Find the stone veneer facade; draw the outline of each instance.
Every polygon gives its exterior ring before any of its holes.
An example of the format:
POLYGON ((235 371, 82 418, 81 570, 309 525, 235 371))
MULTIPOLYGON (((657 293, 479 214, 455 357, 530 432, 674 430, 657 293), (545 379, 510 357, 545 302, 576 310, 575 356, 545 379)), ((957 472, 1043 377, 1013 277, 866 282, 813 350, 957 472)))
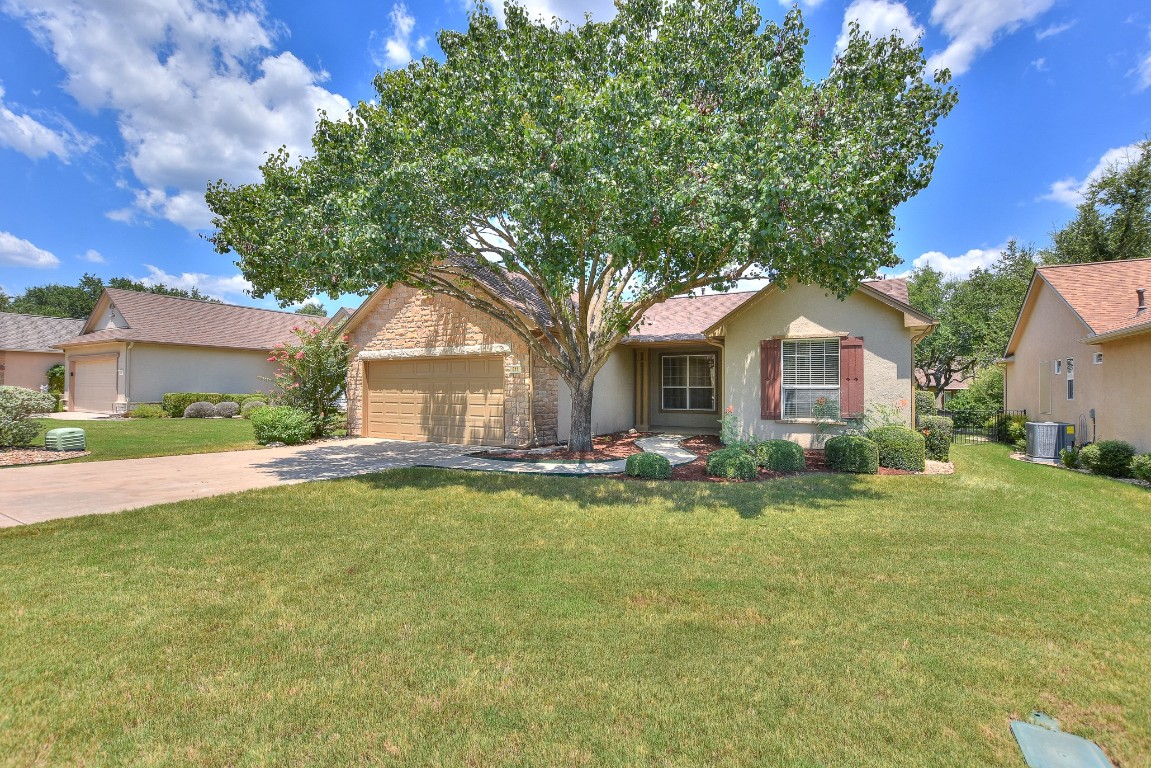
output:
POLYGON ((347 400, 350 433, 355 436, 363 435, 362 418, 364 367, 370 361, 361 357, 362 353, 391 353, 409 351, 404 357, 441 356, 465 353, 490 355, 502 353, 504 358, 504 433, 507 446, 556 443, 558 423, 558 373, 529 353, 527 344, 498 321, 452 298, 420 291, 398 284, 392 288, 381 288, 353 320, 349 333, 352 358, 348 373, 347 400), (497 345, 500 352, 486 351, 497 345), (534 436, 531 422, 534 415, 534 436))

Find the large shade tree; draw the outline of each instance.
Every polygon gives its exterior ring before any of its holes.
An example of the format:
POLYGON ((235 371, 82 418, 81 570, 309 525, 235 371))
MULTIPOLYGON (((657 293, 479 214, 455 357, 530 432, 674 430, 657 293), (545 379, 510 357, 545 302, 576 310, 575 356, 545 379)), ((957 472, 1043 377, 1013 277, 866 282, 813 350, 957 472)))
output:
POLYGON ((219 252, 234 252, 255 293, 294 303, 318 293, 368 292, 380 285, 400 283, 448 295, 502 322, 560 374, 572 391, 571 446, 590 449, 593 379, 615 347, 651 305, 702 286, 723 289, 748 276, 817 283, 843 296, 882 266, 893 265, 893 209, 928 184, 939 148, 933 130, 957 99, 945 72, 928 75, 920 48, 894 37, 872 40, 855 28, 824 80, 814 83, 805 76, 804 53, 808 33, 797 10, 778 25, 762 18, 755 4, 741 0, 634 0, 619 3, 615 19, 576 26, 532 21, 521 7, 507 4, 505 29, 482 6, 471 13, 467 32, 440 32, 443 62, 427 58, 376 77, 377 99, 338 119, 321 118, 313 140, 314 154, 299 162, 280 150, 262 166, 263 183, 238 186, 217 182, 208 191, 219 252))

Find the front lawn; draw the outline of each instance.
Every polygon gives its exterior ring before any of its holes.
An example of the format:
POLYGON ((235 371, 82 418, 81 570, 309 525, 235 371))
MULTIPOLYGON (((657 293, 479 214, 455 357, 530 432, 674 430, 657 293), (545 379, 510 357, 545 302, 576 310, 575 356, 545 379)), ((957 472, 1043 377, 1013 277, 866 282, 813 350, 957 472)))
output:
POLYGON ((45 432, 51 429, 77 427, 85 430, 88 448, 92 454, 72 461, 81 462, 218 452, 258 448, 253 435, 251 421, 244 419, 115 419, 88 421, 71 421, 40 419, 41 429, 33 444, 43 446, 45 432))
POLYGON ((1011 461, 1001 446, 956 447, 954 476, 805 475, 759 484, 648 483, 415 469, 0 530, 0 765, 487 765, 1023 766, 1008 720, 1041 708, 1072 731, 1099 741, 1122 768, 1151 764, 1151 493, 1125 484, 1011 461))

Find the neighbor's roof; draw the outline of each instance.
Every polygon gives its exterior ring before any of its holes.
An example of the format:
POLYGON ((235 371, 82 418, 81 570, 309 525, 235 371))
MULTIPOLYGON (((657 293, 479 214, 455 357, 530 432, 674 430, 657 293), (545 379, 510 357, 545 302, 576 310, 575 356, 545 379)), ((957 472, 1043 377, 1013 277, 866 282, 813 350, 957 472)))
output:
POLYGON ((84 325, 84 320, 12 313, 0 313, 0 350, 46 352, 59 353, 52 346, 79 334, 84 325))
POLYGON ((1050 286, 1089 331, 1089 335, 1082 339, 1085 343, 1095 343, 1151 330, 1151 309, 1139 313, 1136 289, 1147 288, 1147 301, 1151 302, 1151 258, 1089 263, 1044 266, 1037 268, 1006 349, 1008 354, 1012 352, 1019 337, 1022 319, 1033 302, 1037 286, 1041 281, 1050 286))
POLYGON ((753 290, 746 292, 708 294, 697 296, 675 297, 653 306, 644 314, 639 323, 625 339, 623 343, 652 343, 682 341, 705 340, 705 331, 756 294, 753 290))
POLYGON ((310 319, 294 313, 224 304, 134 291, 107 288, 84 327, 84 333, 61 342, 56 346, 73 346, 105 342, 126 341, 253 350, 267 350, 292 338, 292 328, 305 325, 310 319), (116 309, 126 326, 98 329, 93 327, 109 304, 116 309))

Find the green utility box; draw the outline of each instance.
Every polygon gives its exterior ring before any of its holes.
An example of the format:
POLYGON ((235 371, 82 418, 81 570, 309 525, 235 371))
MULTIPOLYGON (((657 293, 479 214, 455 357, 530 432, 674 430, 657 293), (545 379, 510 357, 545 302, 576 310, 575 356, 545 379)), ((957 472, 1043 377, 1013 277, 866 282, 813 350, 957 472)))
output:
POLYGON ((81 451, 86 450, 86 435, 84 429, 74 428, 61 428, 48 431, 45 436, 45 446, 46 450, 63 451, 81 451))

